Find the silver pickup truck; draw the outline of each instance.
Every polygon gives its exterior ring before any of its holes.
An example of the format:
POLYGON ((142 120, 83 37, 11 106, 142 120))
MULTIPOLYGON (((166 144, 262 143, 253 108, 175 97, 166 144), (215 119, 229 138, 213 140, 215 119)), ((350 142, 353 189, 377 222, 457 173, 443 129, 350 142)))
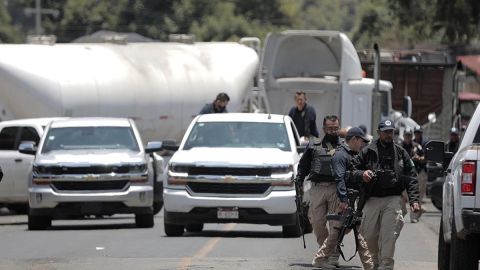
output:
POLYGON ((153 207, 155 175, 152 160, 149 154, 161 149, 161 142, 151 142, 144 148, 138 131, 132 119, 123 118, 71 118, 63 120, 54 121, 48 125, 37 149, 33 142, 22 143, 19 148, 20 153, 35 154, 31 175, 28 186, 29 201, 28 228, 32 230, 44 229, 51 225, 52 219, 80 215, 96 215, 126 213, 134 213, 137 227, 152 227, 154 223, 154 211, 153 207))
POLYGON ((438 269, 465 270, 478 269, 480 254, 480 186, 477 175, 480 170, 480 106, 478 106, 466 130, 458 151, 452 158, 452 153, 444 152, 444 143, 436 141, 427 143, 427 158, 429 161, 444 165, 445 169, 444 173, 445 179, 443 186, 443 199, 438 248, 438 269))

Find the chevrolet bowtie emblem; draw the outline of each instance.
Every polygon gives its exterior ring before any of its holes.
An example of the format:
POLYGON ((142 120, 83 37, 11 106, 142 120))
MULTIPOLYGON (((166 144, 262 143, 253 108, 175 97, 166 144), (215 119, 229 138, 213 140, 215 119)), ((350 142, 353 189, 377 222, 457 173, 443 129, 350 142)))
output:
POLYGON ((236 179, 231 175, 225 175, 223 178, 224 182, 232 182, 236 179))
POLYGON ((85 179, 85 180, 89 181, 94 180, 98 178, 99 177, 91 174, 90 174, 86 176, 85 179))

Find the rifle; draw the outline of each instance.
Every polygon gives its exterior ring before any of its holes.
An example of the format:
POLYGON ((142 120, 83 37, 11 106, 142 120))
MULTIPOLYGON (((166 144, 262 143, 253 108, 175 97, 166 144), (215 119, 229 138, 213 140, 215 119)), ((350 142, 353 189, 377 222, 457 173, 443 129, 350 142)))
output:
POLYGON ((302 235, 304 250, 306 246, 304 234, 304 230, 305 226, 304 222, 306 219, 306 214, 304 213, 303 200, 303 182, 301 182, 297 179, 294 179, 295 189, 296 193, 295 194, 295 200, 297 211, 296 210, 297 216, 297 226, 300 226, 300 231, 302 235))
MULTIPOLYGON (((364 206, 368 198, 370 191, 364 186, 361 195, 358 190, 354 189, 347 189, 348 205, 343 215, 327 214, 327 220, 342 220, 343 222, 340 228, 334 228, 339 230, 337 240, 337 249, 342 257, 347 262, 354 258, 358 250, 358 233, 357 229, 358 225, 360 225, 363 213, 362 212, 364 206), (353 230, 355 239, 356 249, 354 254, 347 260, 345 258, 341 248, 343 246, 343 242, 344 236, 351 230, 353 230), (358 198, 357 207, 355 207, 355 203, 358 198)), ((376 182, 379 173, 384 173, 384 170, 374 170, 372 176, 370 183, 376 182)))
POLYGON ((337 249, 344 260, 348 262, 357 254, 357 248, 353 255, 347 260, 346 260, 340 246, 343 246, 343 241, 344 237, 350 230, 354 229, 355 239, 356 244, 358 247, 357 238, 357 226, 360 224, 362 215, 360 207, 355 208, 355 203, 359 195, 359 191, 354 189, 347 189, 348 199, 348 205, 343 215, 339 215, 331 214, 327 215, 327 220, 342 220, 343 222, 339 228, 334 228, 338 230, 337 245, 337 249))

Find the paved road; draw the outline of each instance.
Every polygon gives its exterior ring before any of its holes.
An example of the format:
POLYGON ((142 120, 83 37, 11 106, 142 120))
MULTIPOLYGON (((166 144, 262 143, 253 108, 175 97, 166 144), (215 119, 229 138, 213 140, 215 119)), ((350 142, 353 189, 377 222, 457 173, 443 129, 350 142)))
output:
MULTIPOLYGON (((54 221, 52 227, 45 231, 26 231, 26 216, 2 214, 0 218, 0 269, 54 270, 59 269, 113 269, 117 270, 130 269, 308 269, 314 269, 310 264, 316 248, 312 234, 306 235, 307 249, 303 249, 301 238, 287 239, 282 237, 281 228, 261 225, 231 224, 208 224, 202 233, 187 233, 181 237, 166 237, 163 232, 163 217, 160 213, 155 220, 156 224, 153 229, 135 229, 133 217, 127 216, 115 216, 111 218, 61 221, 54 221)), ((395 269, 403 270, 436 269, 439 212, 435 210, 431 204, 426 204, 427 211, 422 218, 421 222, 414 224, 407 222, 397 243, 396 264, 395 269)), ((341 269, 361 269, 358 256, 348 263, 342 263, 341 269)), ((353 254, 352 235, 347 235, 345 253, 353 254)))

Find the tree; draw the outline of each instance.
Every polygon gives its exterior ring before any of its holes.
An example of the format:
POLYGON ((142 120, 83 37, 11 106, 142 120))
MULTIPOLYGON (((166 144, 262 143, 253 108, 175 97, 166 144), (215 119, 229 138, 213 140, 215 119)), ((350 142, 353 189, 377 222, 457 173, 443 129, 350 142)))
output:
POLYGON ((0 42, 3 43, 11 43, 18 42, 21 40, 21 36, 18 27, 13 26, 11 22, 12 20, 6 6, 5 7, 5 2, 0 2, 0 42))

